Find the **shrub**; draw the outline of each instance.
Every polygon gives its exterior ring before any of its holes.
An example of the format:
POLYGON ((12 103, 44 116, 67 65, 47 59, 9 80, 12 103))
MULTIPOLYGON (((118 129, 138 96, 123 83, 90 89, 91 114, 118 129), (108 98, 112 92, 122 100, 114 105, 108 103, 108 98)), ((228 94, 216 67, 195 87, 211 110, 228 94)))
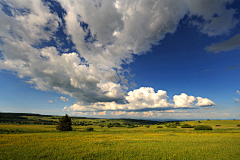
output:
POLYGON ((194 127, 194 130, 212 130, 212 127, 207 125, 198 125, 194 127))
POLYGON ((109 128, 114 126, 110 123, 108 124, 107 125, 108 129, 109 128))
POLYGON ((127 128, 134 128, 136 126, 132 125, 128 125, 127 128))
POLYGON ((95 130, 91 127, 89 127, 85 129, 87 130, 85 131, 93 131, 95 130))
POLYGON ((175 125, 180 126, 180 122, 175 122, 175 125))
POLYGON ((161 126, 157 126, 157 128, 164 128, 161 126))
POLYGON ((201 123, 199 120, 198 123, 201 123))
POLYGON ((144 126, 147 128, 148 128, 151 126, 149 125, 144 126))
POLYGON ((64 131, 72 131, 72 129, 71 125, 72 125, 71 119, 67 114, 60 119, 62 120, 59 120, 58 125, 56 127, 57 130, 64 131))
POLYGON ((192 126, 188 124, 184 124, 180 127, 183 128, 194 128, 196 126, 192 126))
POLYGON ((103 124, 100 125, 102 129, 104 126, 103 124))
POLYGON ((237 124, 238 127, 240 127, 240 124, 237 124))
POLYGON ((166 124, 164 125, 168 128, 177 128, 176 124, 168 123, 170 124, 166 124))

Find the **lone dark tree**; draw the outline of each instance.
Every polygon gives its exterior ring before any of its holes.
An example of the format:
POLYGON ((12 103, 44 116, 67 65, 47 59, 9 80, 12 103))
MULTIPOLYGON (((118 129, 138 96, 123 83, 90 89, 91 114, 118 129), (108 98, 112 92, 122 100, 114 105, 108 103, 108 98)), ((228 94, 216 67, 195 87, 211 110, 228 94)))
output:
POLYGON ((57 130, 64 131, 72 131, 72 129, 71 125, 72 125, 71 119, 67 114, 60 119, 62 120, 59 120, 58 125, 56 127, 57 130))

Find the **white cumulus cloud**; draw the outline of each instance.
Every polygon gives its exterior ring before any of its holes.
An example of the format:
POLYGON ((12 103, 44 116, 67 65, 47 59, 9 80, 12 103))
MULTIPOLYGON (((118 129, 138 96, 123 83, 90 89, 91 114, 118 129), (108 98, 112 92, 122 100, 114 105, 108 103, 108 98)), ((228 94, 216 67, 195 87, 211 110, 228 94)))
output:
POLYGON ((198 97, 197 96, 198 103, 195 104, 196 106, 201 107, 213 106, 216 105, 214 102, 206 98, 198 97))
POLYGON ((181 93, 181 95, 177 95, 173 96, 173 100, 175 103, 174 107, 176 108, 181 107, 193 107, 193 105, 196 100, 197 99, 193 96, 189 96, 184 93, 181 93))
MULTIPOLYGON (((107 110, 113 110, 122 109, 131 110, 147 108, 168 107, 174 106, 167 99, 166 91, 159 90, 156 94, 152 88, 143 87, 127 93, 125 92, 130 84, 135 85, 128 76, 129 72, 123 69, 121 65, 133 62, 133 55, 140 55, 151 50, 153 45, 158 45, 160 40, 164 39, 167 33, 174 33, 180 21, 187 14, 202 17, 205 21, 200 27, 200 32, 212 36, 227 34, 239 22, 232 17, 237 12, 233 9, 227 9, 224 4, 233 2, 233 0, 206 1, 198 0, 195 1, 191 0, 136 0, 122 0, 124 1, 98 0, 93 1, 87 0, 56 0, 64 11, 63 18, 60 18, 56 12, 51 10, 51 2, 46 3, 41 0, 6 0, 0 2, 0 36, 1 40, 0 47, 1 54, 0 65, 0 69, 3 69, 15 72, 21 78, 29 78, 26 82, 32 85, 37 89, 45 91, 52 91, 76 98, 77 102, 73 105, 64 109, 71 110, 88 110, 92 111, 104 109, 107 110), (66 38, 60 38, 56 33, 61 30, 64 34, 66 38), (3 4, 8 6, 10 13, 5 13, 3 4), (71 47, 67 48, 61 47, 65 44, 73 43, 71 47), (213 14, 219 14, 215 18, 213 14)), ((182 95, 174 97, 175 107, 191 107, 195 100, 190 96, 186 96, 182 95)))
POLYGON ((70 100, 65 97, 61 96, 60 99, 61 100, 65 102, 70 102, 68 101, 70 100))

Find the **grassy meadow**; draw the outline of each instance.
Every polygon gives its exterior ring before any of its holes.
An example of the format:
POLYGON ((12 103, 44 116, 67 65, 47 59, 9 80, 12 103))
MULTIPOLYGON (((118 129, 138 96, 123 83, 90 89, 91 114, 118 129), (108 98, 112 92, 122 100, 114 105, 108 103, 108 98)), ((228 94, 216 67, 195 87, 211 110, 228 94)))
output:
MULTIPOLYGON (((152 125, 148 128, 143 125, 138 125, 138 127, 131 128, 123 127, 113 127, 109 128, 105 126, 102 128, 94 123, 92 122, 99 122, 104 123, 109 120, 94 119, 86 120, 84 121, 91 121, 94 131, 85 131, 90 126, 73 126, 73 131, 56 131, 56 125, 40 125, 28 124, 24 125, 14 124, 0 124, 0 130, 2 130, 0 137, 0 159, 85 159, 143 159, 147 159, 151 160, 158 159, 188 159, 192 160, 203 159, 214 159, 218 160, 223 159, 239 159, 240 155, 240 128, 236 124, 240 124, 240 120, 221 120, 201 121, 201 124, 197 121, 188 121, 180 122, 181 125, 186 123, 192 125, 210 125, 214 130, 194 130, 194 128, 181 128, 181 126, 177 126, 177 128, 167 128, 164 124, 156 125, 158 124, 152 125), (157 126, 161 126, 164 128, 157 128, 157 126), (11 131, 7 133, 2 131, 11 131), (216 125, 222 125, 217 127, 216 125)), ((124 120, 119 120, 119 123, 124 123, 124 120)))

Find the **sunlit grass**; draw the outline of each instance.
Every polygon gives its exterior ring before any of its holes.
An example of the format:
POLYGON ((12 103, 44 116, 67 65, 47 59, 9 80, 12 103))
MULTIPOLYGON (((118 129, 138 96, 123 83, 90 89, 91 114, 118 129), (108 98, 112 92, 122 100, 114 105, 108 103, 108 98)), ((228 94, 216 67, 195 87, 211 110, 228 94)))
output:
MULTIPOLYGON (((98 126, 91 126, 95 130, 90 132, 84 131, 88 126, 72 126, 77 131, 65 132, 57 132, 14 134, 0 134, 0 159, 105 159, 187 159, 239 159, 240 155, 240 128, 236 126, 240 122, 230 121, 201 121, 203 125, 209 125, 213 127, 217 124, 222 125, 210 131, 196 131, 192 128, 169 128, 164 127, 162 128, 157 128, 157 125, 151 125, 150 128, 142 127, 131 128, 119 127, 108 128, 106 127, 102 128, 98 126)), ((19 129, 38 129, 50 131, 56 127, 52 125, 0 125, 0 128, 19 129)), ((183 122, 193 125, 198 125, 198 122, 192 122, 183 122)))

